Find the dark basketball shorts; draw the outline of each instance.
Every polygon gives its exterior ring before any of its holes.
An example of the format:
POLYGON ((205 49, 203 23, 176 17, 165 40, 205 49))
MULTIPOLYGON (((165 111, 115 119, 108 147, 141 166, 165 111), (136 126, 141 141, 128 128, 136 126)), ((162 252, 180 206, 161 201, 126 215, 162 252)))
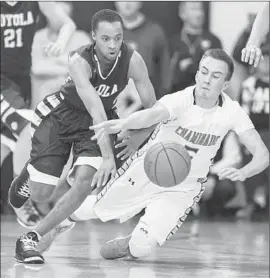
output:
POLYGON ((87 112, 74 108, 67 104, 64 96, 61 92, 57 92, 46 97, 37 105, 31 125, 32 147, 30 158, 30 162, 27 167, 32 181, 40 182, 53 185, 57 184, 64 167, 67 162, 72 150, 73 158, 73 164, 67 178, 68 182, 72 185, 74 178, 74 170, 77 165, 89 165, 97 169, 100 165, 102 161, 101 153, 98 145, 96 141, 92 141, 91 138, 94 134, 89 128, 92 124, 92 119, 87 112))
POLYGON ((18 77, 14 77, 11 79, 1 74, 1 132, 1 143, 9 147, 13 151, 16 145, 17 139, 20 133, 29 122, 29 118, 23 116, 23 113, 29 115, 28 110, 29 105, 27 102, 26 92, 24 92, 29 90, 29 94, 31 94, 31 87, 30 76, 18 77))

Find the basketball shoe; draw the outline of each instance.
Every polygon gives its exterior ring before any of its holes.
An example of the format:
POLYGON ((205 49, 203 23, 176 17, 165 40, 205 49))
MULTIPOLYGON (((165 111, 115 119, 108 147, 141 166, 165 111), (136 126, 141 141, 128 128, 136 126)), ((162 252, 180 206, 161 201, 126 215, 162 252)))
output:
POLYGON ((37 251, 38 239, 38 235, 34 232, 28 232, 27 234, 22 236, 18 239, 16 243, 15 258, 16 261, 21 263, 34 264, 42 264, 44 263, 44 259, 42 255, 37 251))
POLYGON ((62 234, 69 231, 75 226, 75 222, 72 222, 66 219, 55 228, 53 229, 42 238, 39 242, 37 248, 38 252, 42 254, 43 253, 46 251, 48 251, 52 243, 62 234))
POLYGON ((137 259, 131 255, 129 248, 129 242, 131 238, 131 235, 128 236, 123 238, 116 238, 112 240, 109 241, 102 246, 100 250, 100 255, 105 259, 112 260, 122 258, 124 258, 137 259))

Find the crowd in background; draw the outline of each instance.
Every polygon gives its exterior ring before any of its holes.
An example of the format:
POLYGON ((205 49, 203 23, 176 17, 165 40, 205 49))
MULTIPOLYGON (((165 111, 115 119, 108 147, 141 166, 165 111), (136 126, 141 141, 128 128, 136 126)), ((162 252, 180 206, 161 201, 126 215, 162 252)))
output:
MULTIPOLYGON (((217 34, 210 33, 208 26, 209 20, 208 14, 211 10, 211 2, 207 4, 200 2, 181 2, 173 12, 177 14, 180 23, 173 34, 168 34, 162 24, 150 18, 143 10, 143 2, 124 2, 118 1, 113 3, 113 7, 108 1, 108 7, 117 10, 123 18, 124 26, 124 40, 133 48, 141 54, 145 62, 158 99, 165 95, 180 90, 195 83, 194 79, 198 65, 203 53, 210 48, 222 48, 223 43, 217 34)), ((239 166, 250 161, 250 155, 241 145, 235 133, 229 133, 216 157, 215 162, 209 174, 207 190, 201 201, 201 209, 207 217, 221 216, 232 211, 235 218, 250 218, 267 213, 269 205, 268 199, 269 193, 269 169, 254 177, 246 180, 244 184, 231 182, 226 180, 219 181, 216 174, 224 166, 239 166)), ((237 100, 250 116, 265 143, 269 148, 269 35, 262 46, 264 61, 255 69, 241 62, 241 50, 245 45, 250 33, 253 18, 251 14, 247 26, 242 30, 231 54, 235 62, 235 71, 231 87, 227 90, 228 95, 237 100)), ((44 54, 43 46, 49 42, 56 40, 57 35, 50 23, 41 21, 40 28, 36 33, 32 49, 32 109, 43 97, 56 91, 64 81, 68 74, 67 58, 69 52, 83 45, 91 43, 91 33, 84 30, 77 29, 67 47, 65 53, 58 57, 49 57, 44 54)), ((119 116, 124 117, 142 107, 132 81, 130 81, 127 87, 120 95, 116 104, 119 116)), ((12 171, 2 169, 12 169, 11 163, 8 159, 2 167, 1 184, 1 194, 2 212, 9 211, 6 204, 7 192, 11 179, 12 171)), ((26 134, 18 144, 18 151, 14 153, 14 161, 15 173, 20 171, 20 168, 28 158, 27 154, 30 137, 26 134), (24 148, 25 153, 21 155, 24 148)), ((73 17, 73 2, 57 2, 68 15, 73 17)), ((106 8, 105 1, 102 8, 106 8)), ((92 19, 87 17, 88 23, 92 19)))

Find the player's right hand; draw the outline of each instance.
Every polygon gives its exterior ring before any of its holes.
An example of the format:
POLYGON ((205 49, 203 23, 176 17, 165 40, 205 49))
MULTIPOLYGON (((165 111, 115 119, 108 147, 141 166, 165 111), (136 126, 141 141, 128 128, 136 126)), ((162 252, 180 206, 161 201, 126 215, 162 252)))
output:
POLYGON ((63 54, 64 48, 62 45, 56 42, 54 43, 52 43, 52 42, 44 46, 44 50, 45 54, 49 57, 53 56, 57 57, 55 56, 61 56, 59 55, 63 54))
POLYGON ((101 165, 95 174, 92 180, 91 187, 95 187, 96 186, 97 188, 105 186, 106 184, 109 180, 111 178, 116 174, 116 166, 115 161, 113 157, 109 157, 111 158, 103 158, 103 161, 101 165))
POLYGON ((246 47, 242 49, 241 54, 241 61, 249 64, 250 65, 254 65, 255 69, 259 64, 261 59, 262 61, 263 59, 262 52, 260 48, 256 46, 252 45, 247 45, 246 47))
POLYGON ((104 136, 108 134, 116 134, 124 130, 124 120, 122 119, 116 119, 118 120, 113 120, 105 121, 101 123, 91 126, 88 128, 95 131, 95 135, 92 137, 90 138, 93 140, 97 140, 99 143, 102 139, 103 141, 104 136))

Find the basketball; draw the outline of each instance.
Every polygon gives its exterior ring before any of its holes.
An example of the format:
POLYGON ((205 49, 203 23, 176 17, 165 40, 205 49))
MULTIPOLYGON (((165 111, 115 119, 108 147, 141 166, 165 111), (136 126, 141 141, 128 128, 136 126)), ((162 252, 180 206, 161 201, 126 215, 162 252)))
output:
POLYGON ((170 141, 164 142, 159 142, 150 147, 146 154, 144 161, 144 170, 151 182, 162 187, 171 187, 181 183, 185 179, 189 173, 191 165, 191 159, 185 147, 178 143, 170 141))

